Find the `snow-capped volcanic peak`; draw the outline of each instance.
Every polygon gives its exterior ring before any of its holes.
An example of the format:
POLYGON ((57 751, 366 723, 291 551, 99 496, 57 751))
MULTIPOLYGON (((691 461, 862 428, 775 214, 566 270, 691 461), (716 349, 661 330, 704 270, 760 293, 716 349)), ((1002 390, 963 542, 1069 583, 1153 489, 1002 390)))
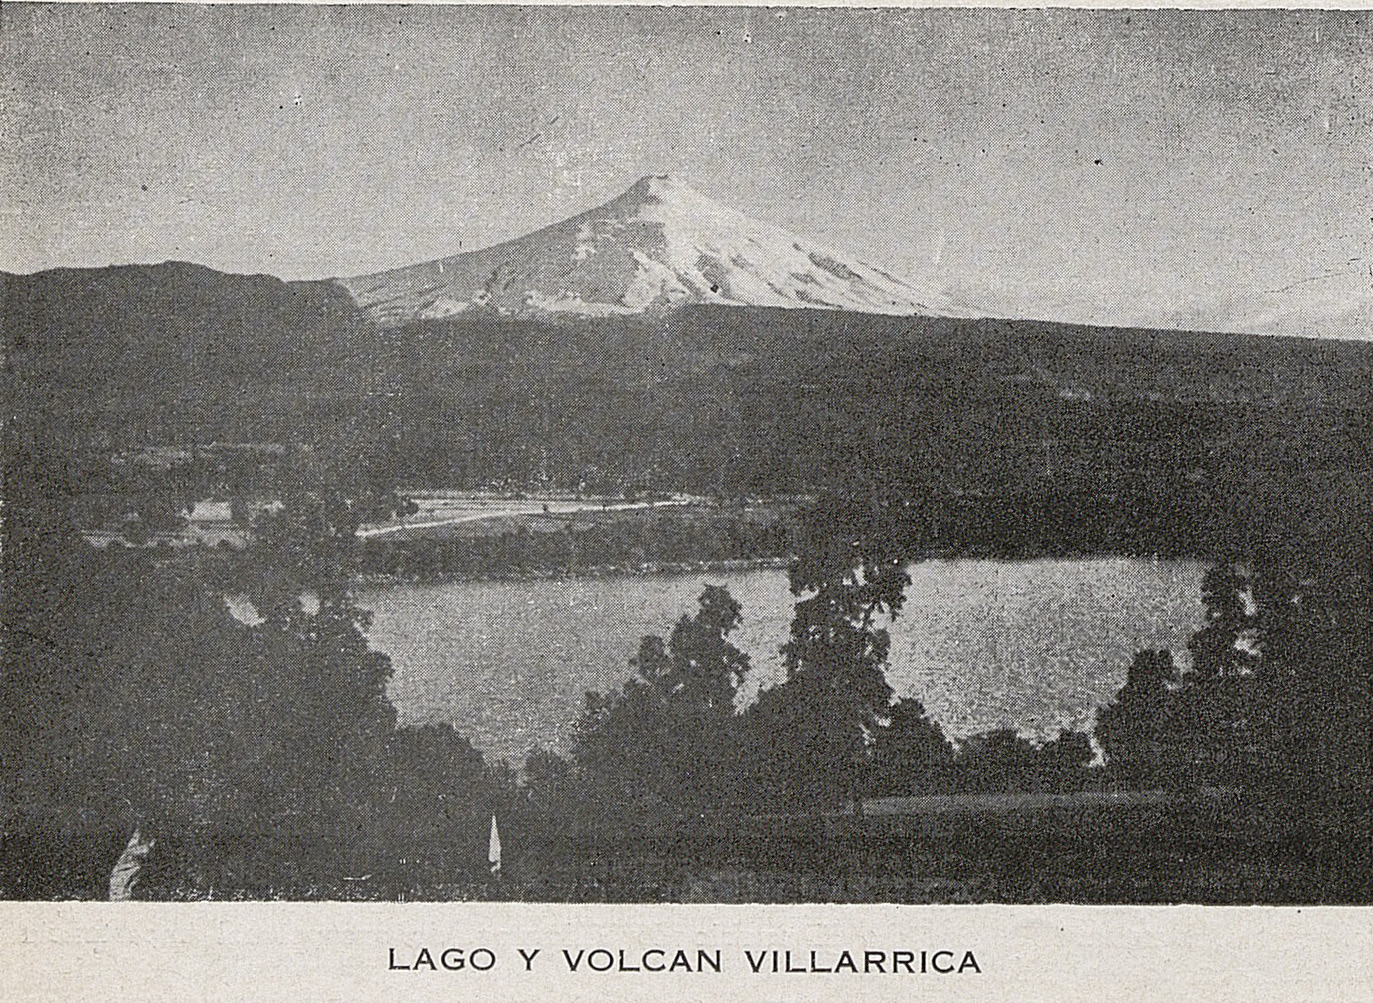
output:
POLYGON ((667 176, 645 177, 610 203, 506 243, 432 262, 341 281, 362 308, 383 324, 397 324, 418 318, 438 318, 477 308, 515 315, 569 314, 587 316, 642 313, 691 303, 840 309, 878 313, 944 315, 950 312, 941 297, 870 264, 850 258, 727 208, 667 176))

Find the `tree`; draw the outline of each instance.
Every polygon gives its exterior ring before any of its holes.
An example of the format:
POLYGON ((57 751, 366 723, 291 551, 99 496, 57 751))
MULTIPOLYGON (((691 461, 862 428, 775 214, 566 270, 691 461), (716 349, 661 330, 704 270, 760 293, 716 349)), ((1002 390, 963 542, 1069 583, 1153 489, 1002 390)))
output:
POLYGON ((259 847, 243 846, 247 856, 289 865, 286 873, 296 873, 305 859, 327 872, 341 867, 343 844, 359 841, 352 834, 375 823, 376 799, 386 775, 397 716, 385 692, 392 670, 388 657, 369 648, 365 632, 369 616, 354 603, 349 591, 356 520, 352 506, 323 479, 313 479, 306 473, 285 493, 279 506, 258 514, 248 546, 231 578, 262 619, 245 634, 246 652, 238 671, 230 674, 250 709, 231 722, 231 748, 241 805, 238 823, 252 830, 259 847))
POLYGON ((1061 729, 1055 738, 1043 744, 1037 749, 1036 762, 1036 775, 1038 784, 1044 788, 1055 790, 1075 788, 1087 775, 1086 771, 1095 758, 1089 734, 1081 731, 1061 729))
POLYGON ((1170 652, 1165 650, 1138 651, 1127 672, 1127 680, 1111 703, 1098 712, 1095 733, 1109 764, 1116 771, 1141 783, 1158 776, 1169 739, 1169 723, 1173 700, 1171 688, 1179 684, 1179 675, 1170 652))
POLYGON ((707 586, 700 596, 697 614, 679 619, 667 641, 652 635, 643 638, 637 657, 630 662, 636 673, 619 692, 604 696, 588 692, 584 711, 575 731, 574 758, 604 792, 632 799, 648 799, 665 805, 722 803, 734 789, 737 760, 737 724, 734 704, 737 689, 749 667, 748 657, 727 639, 741 622, 740 607, 724 587, 707 586))
POLYGON ((479 752, 447 723, 400 728, 389 734, 381 767, 377 811, 361 841, 366 862, 357 866, 389 876, 397 893, 408 887, 462 877, 471 878, 485 873, 486 821, 494 813, 505 815, 507 799, 500 777, 479 752))
POLYGON ((832 802, 860 794, 868 762, 869 743, 887 718, 893 693, 884 676, 891 638, 876 622, 880 616, 895 617, 903 604, 910 544, 904 530, 910 501, 894 491, 873 490, 871 494, 827 496, 806 513, 800 524, 796 557, 789 568, 790 591, 797 596, 788 640, 782 650, 788 673, 786 682, 763 693, 748 715, 751 755, 758 763, 764 781, 794 797, 832 802))
POLYGON ((1257 745, 1263 740, 1255 728, 1264 716, 1260 678, 1265 667, 1260 648, 1263 626, 1253 607, 1252 582, 1247 570, 1235 563, 1222 560, 1202 575, 1201 596, 1206 612, 1206 623, 1187 643, 1192 655, 1192 669, 1180 676, 1180 684, 1171 692, 1166 720, 1172 747, 1186 752, 1187 771, 1199 780, 1244 782, 1262 757, 1257 745))
POLYGON ((61 479, 51 475, 51 461, 39 459, 12 484, 22 501, 6 531, 5 667, 0 690, 6 728, 4 786, 31 865, 15 873, 49 876, 16 894, 97 894, 106 871, 134 826, 158 841, 150 864, 163 872, 159 887, 226 879, 267 882, 278 888, 309 859, 333 867, 341 833, 362 824, 367 788, 395 718, 385 694, 390 662, 367 648, 363 615, 347 594, 348 507, 320 488, 304 491, 264 518, 242 564, 225 572, 203 561, 140 550, 99 552, 78 540, 63 517, 61 479), (226 583, 254 603, 262 621, 252 626, 235 621, 225 602, 226 583))
POLYGON ((681 616, 666 645, 656 636, 643 638, 637 658, 632 663, 642 679, 650 683, 673 705, 707 714, 733 713, 736 693, 749 668, 749 657, 728 641, 728 637, 742 622, 741 607, 724 586, 706 586, 698 600, 699 608, 694 617, 681 616))
POLYGON ((569 811, 578 798, 577 781, 572 763, 552 752, 542 749, 533 749, 525 761, 523 786, 525 798, 534 812, 546 818, 551 818, 569 811))
POLYGON ((1032 785, 1035 772, 1035 748, 1012 727, 1002 727, 989 732, 968 737, 959 746, 956 764, 958 786, 978 791, 999 792, 1024 790, 1032 785))
POLYGON ((1259 556, 1254 577, 1254 598, 1264 637, 1263 664, 1256 681, 1255 728, 1282 764, 1283 776, 1269 779, 1312 787, 1313 783, 1328 791, 1367 788, 1372 769, 1370 711, 1373 707, 1373 636, 1367 628, 1373 617, 1368 574, 1356 565, 1342 567, 1339 561, 1312 551, 1284 553, 1276 547, 1259 556))
POLYGON ((938 791, 949 783, 954 758, 952 746, 938 724, 929 717, 920 701, 914 698, 906 698, 897 701, 891 708, 888 723, 878 730, 872 749, 874 794, 906 795, 938 791))
POLYGON ((1224 562, 1212 566, 1202 577, 1202 601, 1206 611, 1206 625, 1190 639, 1188 646, 1193 656, 1193 671, 1198 679, 1210 681, 1221 678, 1251 674, 1259 665, 1259 656, 1253 645, 1257 624, 1255 616, 1249 611, 1251 584, 1248 576, 1235 564, 1224 562))
POLYGON ((1096 734, 1114 767, 1139 782, 1170 781, 1178 776, 1279 789, 1289 786, 1305 791, 1355 789, 1368 784, 1370 695, 1369 601, 1366 572, 1314 546, 1298 546, 1292 539, 1274 538, 1256 552, 1252 575, 1225 563, 1210 570, 1202 580, 1207 622, 1189 642, 1194 662, 1191 672, 1178 673, 1168 652, 1140 652, 1117 699, 1099 714, 1096 734))

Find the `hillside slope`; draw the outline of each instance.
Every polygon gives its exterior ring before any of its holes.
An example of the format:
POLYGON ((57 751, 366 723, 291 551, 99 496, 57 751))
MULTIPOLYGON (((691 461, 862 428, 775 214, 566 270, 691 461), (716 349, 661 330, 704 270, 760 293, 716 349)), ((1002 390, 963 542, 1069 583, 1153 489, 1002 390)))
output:
POLYGON ((1044 322, 881 315, 837 310, 689 305, 664 313, 592 318, 500 316, 478 311, 391 327, 369 324, 338 285, 231 275, 176 264, 0 276, 12 423, 71 444, 116 450, 152 445, 221 442, 314 443, 385 466, 385 476, 414 486, 555 485, 614 491, 631 484, 726 493, 802 492, 887 467, 954 492, 1011 491, 1047 481, 1105 495, 1149 478, 1164 492, 1200 471, 1226 469, 1257 483, 1317 463, 1355 473, 1368 469, 1373 344, 1085 327, 1044 322))

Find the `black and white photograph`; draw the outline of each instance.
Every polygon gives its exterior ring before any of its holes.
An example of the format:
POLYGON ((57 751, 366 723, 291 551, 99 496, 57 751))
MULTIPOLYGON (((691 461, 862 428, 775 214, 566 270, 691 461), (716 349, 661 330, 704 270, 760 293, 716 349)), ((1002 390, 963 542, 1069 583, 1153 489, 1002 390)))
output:
MULTIPOLYGON (((1029 905, 1362 906, 1373 904, 1370 762, 1373 492, 1373 21, 1369 11, 731 7, 55 4, 6 1, 0 9, 0 292, 4 379, 0 653, 0 899, 31 902, 1029 905)), ((806 951, 766 939, 625 951, 565 940, 567 966, 655 972, 945 973, 968 979, 997 961, 976 943, 887 941, 806 951)), ((409 940, 376 947, 387 972, 516 964, 514 951, 409 940)))

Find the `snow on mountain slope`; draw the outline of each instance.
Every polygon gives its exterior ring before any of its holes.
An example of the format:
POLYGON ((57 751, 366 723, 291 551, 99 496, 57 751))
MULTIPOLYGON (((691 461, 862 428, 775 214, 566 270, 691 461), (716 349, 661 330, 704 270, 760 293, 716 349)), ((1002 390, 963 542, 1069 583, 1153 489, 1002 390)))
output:
POLYGON ((475 308, 513 315, 622 315, 669 309, 688 303, 838 309, 887 314, 965 315, 932 290, 922 289, 871 264, 852 259, 734 211, 665 176, 646 177, 610 203, 506 243, 436 261, 338 281, 375 320, 384 325, 449 316, 475 308))

